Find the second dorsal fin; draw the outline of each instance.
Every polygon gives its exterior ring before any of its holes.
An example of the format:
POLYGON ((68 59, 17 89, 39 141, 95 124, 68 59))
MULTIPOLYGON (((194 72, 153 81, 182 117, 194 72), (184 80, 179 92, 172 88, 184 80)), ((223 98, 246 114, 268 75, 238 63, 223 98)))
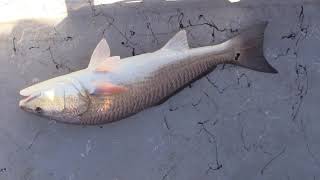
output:
POLYGON ((187 39, 187 35, 185 30, 183 30, 179 31, 174 37, 172 37, 162 49, 167 49, 178 50, 189 49, 188 41, 187 39))

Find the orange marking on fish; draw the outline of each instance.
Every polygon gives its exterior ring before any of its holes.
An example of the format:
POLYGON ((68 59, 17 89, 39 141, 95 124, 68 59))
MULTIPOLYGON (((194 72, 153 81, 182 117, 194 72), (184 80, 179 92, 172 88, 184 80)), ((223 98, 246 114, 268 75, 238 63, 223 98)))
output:
POLYGON ((124 86, 121 86, 106 82, 94 82, 94 89, 95 87, 93 94, 100 94, 109 95, 122 93, 127 91, 129 89, 124 86))

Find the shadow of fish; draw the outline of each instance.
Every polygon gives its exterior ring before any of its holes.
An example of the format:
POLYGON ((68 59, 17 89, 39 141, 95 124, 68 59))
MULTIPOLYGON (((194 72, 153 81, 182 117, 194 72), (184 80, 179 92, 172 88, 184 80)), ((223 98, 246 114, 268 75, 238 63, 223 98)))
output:
POLYGON ((263 43, 264 33, 267 23, 256 25, 244 31, 239 35, 218 45, 190 49, 189 47, 185 30, 178 32, 164 47, 157 51, 123 59, 118 56, 111 57, 109 47, 105 39, 98 44, 92 55, 88 68, 75 72, 48 80, 29 87, 20 91, 21 95, 27 97, 20 101, 19 105, 23 110, 54 119, 61 122, 75 124, 86 124, 90 125, 101 124, 119 120, 165 101, 169 97, 183 88, 191 82, 211 71, 219 64, 233 64, 245 67, 254 70, 269 73, 278 73, 275 69, 268 64, 263 54, 263 43))

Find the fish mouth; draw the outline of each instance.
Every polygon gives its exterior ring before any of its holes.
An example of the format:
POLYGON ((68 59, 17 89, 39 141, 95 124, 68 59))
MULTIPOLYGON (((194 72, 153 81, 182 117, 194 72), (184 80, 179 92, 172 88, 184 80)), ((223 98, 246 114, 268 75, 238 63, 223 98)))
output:
POLYGON ((18 93, 25 98, 30 97, 28 96, 32 96, 30 95, 34 93, 32 92, 30 87, 23 89, 18 93))
POLYGON ((33 99, 34 98, 39 96, 40 92, 39 90, 32 88, 33 86, 26 88, 21 90, 19 93, 21 95, 23 99, 20 101, 25 101, 27 102, 33 99))
POLYGON ((37 98, 40 94, 41 93, 31 94, 25 94, 20 92, 20 94, 22 97, 22 98, 19 102, 19 107, 24 110, 27 111, 32 111, 32 109, 27 107, 27 105, 26 107, 27 103, 35 98, 37 98))
POLYGON ((30 111, 30 109, 26 107, 26 103, 30 97, 28 96, 24 96, 23 99, 22 98, 19 102, 19 107, 24 110, 26 111, 30 111))

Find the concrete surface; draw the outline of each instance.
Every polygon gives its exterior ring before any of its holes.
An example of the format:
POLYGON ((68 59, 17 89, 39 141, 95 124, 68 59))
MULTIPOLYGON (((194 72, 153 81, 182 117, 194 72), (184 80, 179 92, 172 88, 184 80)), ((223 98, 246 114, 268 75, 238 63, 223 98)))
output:
POLYGON ((19 21, 0 25, 1 30, 8 27, 8 31, 0 31, 0 104, 0 180, 9 180, 169 180, 176 179, 187 180, 202 179, 239 180, 264 179, 309 180, 320 179, 320 123, 319 118, 320 92, 320 10, 320 5, 317 0, 305 2, 297 0, 279 1, 245 0, 232 4, 225 0, 214 0, 210 1, 190 0, 171 2, 155 0, 146 0, 142 3, 120 3, 94 6, 94 2, 67 0, 68 17, 54 25, 36 19, 19 21), (262 21, 270 21, 265 37, 265 55, 268 60, 280 73, 275 75, 260 73, 229 65, 221 66, 207 76, 196 82, 163 104, 121 121, 102 126, 90 127, 75 126, 56 123, 24 112, 18 108, 19 90, 33 83, 86 67, 90 56, 98 41, 105 35, 110 45, 112 55, 130 56, 159 49, 180 28, 187 28, 190 46, 194 47, 217 43, 236 35, 238 30, 262 21))

